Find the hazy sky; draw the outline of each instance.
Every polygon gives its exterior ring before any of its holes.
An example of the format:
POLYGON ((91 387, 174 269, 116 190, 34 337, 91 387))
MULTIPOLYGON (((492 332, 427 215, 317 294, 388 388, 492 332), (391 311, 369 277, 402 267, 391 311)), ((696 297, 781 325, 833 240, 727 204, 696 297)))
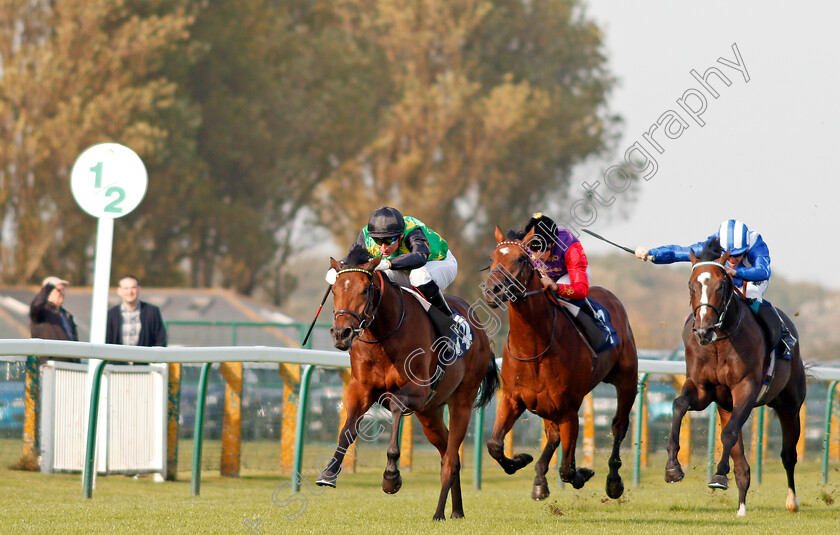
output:
MULTIPOLYGON (((588 14, 603 28, 611 72, 620 80, 609 107, 624 118, 623 137, 613 161, 603 161, 579 174, 577 181, 602 182, 597 191, 605 198, 610 198, 602 174, 608 166, 622 162, 625 150, 638 141, 657 160, 656 174, 634 186, 636 201, 625 206, 630 213, 629 219, 599 217, 589 228, 631 248, 641 244, 650 247, 671 243, 689 244, 713 233, 720 221, 731 217, 743 220, 751 229, 760 232, 770 248, 773 272, 795 281, 814 281, 840 289, 840 250, 836 233, 840 226, 840 187, 834 161, 840 151, 840 33, 836 28, 840 7, 825 2, 718 2, 690 3, 666 1, 626 2, 615 0, 589 0, 588 14), (672 117, 671 131, 680 133, 677 139, 666 138, 661 127, 652 135, 664 152, 660 155, 643 136, 669 109, 679 114, 689 126, 680 132, 680 123, 672 117), (706 99, 706 109, 698 118, 706 124, 701 127, 677 102, 687 90, 698 90, 706 99), (714 75, 708 82, 720 95, 715 100, 690 73, 693 68, 702 76, 709 67, 717 67, 732 83, 728 86, 714 75), (737 63, 732 44, 736 44, 750 81, 738 70, 718 62, 718 58, 737 63)), ((604 253, 613 248, 583 234, 584 246, 592 253, 604 253)), ((698 110, 701 100, 690 91, 685 103, 698 110)), ((572 196, 580 196, 583 190, 576 185, 572 196)), ((554 213, 558 222, 568 216, 554 213)))

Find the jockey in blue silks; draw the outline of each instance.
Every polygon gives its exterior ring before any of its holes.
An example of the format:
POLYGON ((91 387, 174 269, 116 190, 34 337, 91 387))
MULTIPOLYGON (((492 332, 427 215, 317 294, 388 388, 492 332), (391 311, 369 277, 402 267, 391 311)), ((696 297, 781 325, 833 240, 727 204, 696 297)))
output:
POLYGON ((759 233, 752 231, 741 221, 729 218, 721 223, 716 233, 710 236, 705 240, 689 246, 667 245, 648 250, 643 247, 638 247, 635 252, 636 256, 645 261, 649 259, 654 263, 661 264, 690 261, 690 251, 694 251, 697 256, 710 239, 717 238, 724 251, 729 251, 730 256, 724 267, 731 276, 736 287, 743 288, 751 310, 771 326, 777 321, 780 326, 782 335, 781 340, 785 347, 785 357, 789 357, 790 352, 797 340, 790 332, 773 305, 762 298, 768 287, 771 274, 769 249, 759 233))

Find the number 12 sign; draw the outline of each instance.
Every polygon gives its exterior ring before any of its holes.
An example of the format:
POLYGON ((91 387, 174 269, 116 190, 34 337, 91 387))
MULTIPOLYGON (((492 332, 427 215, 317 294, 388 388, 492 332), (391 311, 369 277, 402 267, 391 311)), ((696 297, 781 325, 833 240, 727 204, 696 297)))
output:
POLYGON ((76 201, 85 212, 97 218, 115 219, 128 214, 138 206, 145 195, 148 183, 148 174, 140 157, 132 149, 116 143, 101 143, 90 147, 83 151, 74 163, 71 173, 71 190, 76 201))

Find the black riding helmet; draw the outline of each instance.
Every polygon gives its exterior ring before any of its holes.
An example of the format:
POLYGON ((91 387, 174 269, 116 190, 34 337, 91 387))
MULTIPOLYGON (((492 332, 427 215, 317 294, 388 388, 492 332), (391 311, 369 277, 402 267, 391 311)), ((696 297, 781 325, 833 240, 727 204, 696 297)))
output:
POLYGON ((542 252, 550 250, 557 239, 557 225, 552 219, 544 215, 540 212, 535 212, 525 227, 525 234, 529 233, 533 228, 535 233, 534 238, 528 243, 528 247, 533 251, 542 252))
POLYGON ((379 208, 372 213, 367 226, 368 235, 373 238, 388 238, 396 236, 402 236, 405 229, 405 222, 403 216, 397 209, 388 206, 379 208))

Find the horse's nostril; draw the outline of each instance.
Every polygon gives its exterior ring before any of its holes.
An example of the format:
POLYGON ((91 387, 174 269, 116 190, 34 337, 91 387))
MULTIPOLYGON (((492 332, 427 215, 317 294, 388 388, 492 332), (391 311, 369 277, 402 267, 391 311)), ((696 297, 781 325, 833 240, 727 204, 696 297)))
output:
POLYGON ((349 338, 352 334, 352 330, 348 327, 344 329, 343 329, 341 333, 341 339, 345 339, 349 338))

